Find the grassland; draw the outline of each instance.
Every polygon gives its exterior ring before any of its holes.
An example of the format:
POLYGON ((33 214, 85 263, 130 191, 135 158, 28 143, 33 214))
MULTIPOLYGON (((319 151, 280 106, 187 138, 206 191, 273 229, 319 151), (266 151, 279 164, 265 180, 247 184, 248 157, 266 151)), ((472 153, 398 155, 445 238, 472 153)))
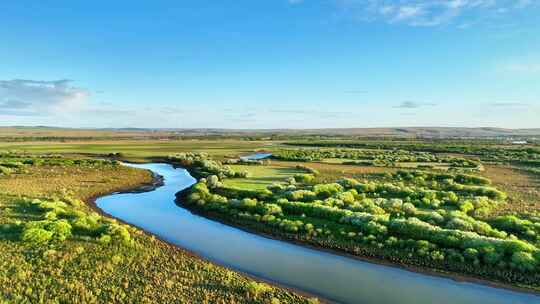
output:
POLYGON ((149 172, 116 165, 25 165, 8 175, 0 176, 0 302, 7 303, 308 303, 306 299, 288 291, 260 283, 223 267, 214 265, 138 230, 96 213, 91 206, 81 201, 113 191, 132 188, 152 181, 149 172))
POLYGON ((482 174, 491 179, 496 186, 509 194, 508 204, 500 205, 496 212, 499 214, 507 214, 511 213, 522 214, 534 214, 540 212, 540 176, 535 174, 530 173, 517 167, 504 165, 492 166, 486 166, 486 171, 482 174))
MULTIPOLYGON (((540 205, 540 180, 538 175, 522 165, 533 166, 538 159, 537 146, 520 147, 483 141, 481 146, 471 142, 442 143, 417 141, 373 141, 365 143, 356 140, 347 142, 348 148, 359 146, 362 151, 377 154, 383 158, 401 153, 394 148, 421 151, 443 161, 436 163, 406 161, 396 165, 343 164, 360 159, 330 158, 314 161, 271 160, 263 165, 231 164, 233 172, 248 172, 248 177, 219 177, 224 189, 214 193, 234 202, 231 213, 225 217, 214 210, 206 214, 235 225, 291 240, 422 268, 462 274, 512 285, 538 289, 537 274, 536 249, 513 255, 517 252, 494 253, 495 247, 468 250, 438 243, 437 236, 426 244, 426 237, 418 238, 414 233, 404 236, 395 231, 390 236, 380 225, 390 225, 385 229, 393 229, 395 219, 419 218, 437 229, 465 230, 490 228, 480 233, 481 237, 495 235, 503 240, 520 239, 533 246, 540 246, 536 230, 540 205), (257 195, 276 182, 283 188, 271 192, 278 198, 286 198, 291 203, 309 204, 328 200, 328 206, 355 212, 372 212, 389 217, 377 220, 368 228, 308 215, 309 205, 300 213, 283 201, 278 206, 284 211, 281 226, 263 224, 261 210, 251 210, 252 201, 235 205, 241 191, 247 190, 241 198, 256 199, 256 204, 266 201, 257 195), (486 203, 480 194, 470 195, 451 188, 442 188, 445 174, 457 175, 464 172, 489 178, 493 187, 507 194, 508 199, 493 199, 486 203), (390 184, 404 191, 406 197, 393 196, 385 190, 361 193, 361 185, 341 190, 327 197, 323 194, 312 194, 316 185, 332 184, 350 177, 360 184, 378 185, 390 184), (419 163, 422 171, 443 176, 435 184, 421 176, 407 180, 397 171, 414 172, 419 163), (443 198, 417 199, 407 188, 422 191, 443 191, 443 198), (512 228, 501 223, 508 214, 519 218, 512 228), (468 165, 462 166, 463 160, 482 164, 485 170, 473 170, 468 165), (316 173, 309 182, 299 180, 307 173, 306 168, 316 173), (452 169, 446 161, 452 157, 462 159, 452 169), (346 192, 354 193, 350 206, 339 201, 348 200, 346 192), (478 201, 471 210, 467 200, 478 201), (458 197, 456 202, 450 192, 456 192, 458 197)), ((48 273, 55 273, 43 259, 44 252, 7 236, 2 240, 7 259, 26 266, 5 272, 1 276, 12 277, 19 272, 26 273, 5 295, 22 294, 24 299, 36 300, 47 295, 39 295, 34 291, 23 291, 29 272, 36 271, 40 279, 32 284, 52 288, 55 299, 85 302, 118 299, 143 301, 169 301, 192 298, 197 302, 227 303, 240 302, 265 303, 275 298, 284 303, 306 301, 296 295, 271 287, 261 287, 266 292, 255 292, 256 286, 249 279, 220 267, 206 263, 130 227, 137 249, 111 246, 103 250, 99 243, 80 240, 69 240, 52 248, 66 257, 60 259, 62 272, 54 275, 59 281, 67 278, 80 289, 68 296, 45 281, 48 273), (89 278, 89 268, 112 269, 98 279, 113 282, 119 289, 126 280, 133 297, 108 289, 97 294, 90 290, 106 288, 89 278), (171 286, 165 294, 151 293, 146 299, 144 293, 164 285, 171 286), (81 245, 89 256, 85 261, 71 252, 81 245), (118 266, 109 259, 117 254, 129 262, 118 266), (113 272, 121 267, 128 269, 117 278, 113 272), (77 280, 65 274, 82 270, 77 280), (158 273, 164 268, 173 269, 158 278, 158 273), (75 298, 79 291, 83 294, 92 294, 87 298, 75 298), (143 284, 146 289, 134 287, 143 284)), ((215 140, 194 139, 190 140, 103 140, 97 141, 0 143, 0 150, 33 153, 55 153, 70 157, 109 158, 140 162, 155 161, 170 161, 169 155, 184 152, 204 152, 219 162, 261 150, 278 151, 292 148, 281 141, 225 139, 215 140)), ((22 196, 51 198, 68 195, 86 199, 118 189, 128 188, 148 180, 146 172, 95 168, 36 167, 29 171, 0 178, 3 210, 15 210, 15 202, 22 196)), ((10 225, 19 220, 21 215, 11 212, 2 213, 2 220, 10 225)), ((316 149, 315 143, 309 143, 309 149, 316 149)), ((266 203, 277 204, 277 200, 271 199, 266 203)), ((470 184, 484 188, 484 184, 470 184)))
POLYGON ((184 136, 219 137, 266 137, 270 136, 282 138, 300 138, 309 137, 334 139, 339 138, 345 139, 352 138, 378 139, 382 138, 399 139, 432 138, 436 139, 445 138, 482 138, 488 138, 483 141, 490 141, 489 138, 508 136, 519 137, 534 137, 540 135, 540 129, 518 129, 484 128, 414 127, 386 128, 362 128, 320 129, 289 130, 279 129, 254 130, 206 129, 138 129, 134 128, 120 129, 75 129, 38 126, 34 127, 12 127, 0 127, 0 137, 13 139, 30 138, 45 138, 49 139, 62 138, 73 140, 84 137, 89 138, 117 138, 136 137, 141 138, 152 137, 184 136))
MULTIPOLYGON (((367 258, 454 275, 464 275, 493 282, 539 290, 538 271, 540 264, 540 220, 534 195, 537 195, 538 184, 528 172, 504 163, 491 164, 485 171, 479 161, 458 157, 441 157, 422 151, 422 157, 437 160, 448 159, 453 167, 442 170, 437 166, 424 167, 421 171, 408 168, 399 171, 393 166, 348 165, 321 161, 320 155, 348 155, 367 152, 353 152, 340 150, 291 151, 277 158, 293 159, 230 167, 236 170, 249 171, 248 177, 237 178, 235 174, 221 174, 219 170, 211 172, 188 192, 183 192, 179 201, 192 210, 226 223, 279 238, 367 258), (291 176, 277 174, 276 168, 299 168, 305 172, 291 176), (493 182, 477 174, 495 178, 493 182), (500 190, 511 192, 508 201, 506 193, 500 190)), ((500 152, 495 150, 482 156, 491 159, 503 156, 513 162, 520 151, 500 152)), ((410 153, 393 152, 392 158, 399 158, 405 163, 415 163, 410 153)))
POLYGON ((61 197, 67 195, 72 195, 77 198, 86 201, 94 197, 109 193, 115 191, 125 189, 132 189, 152 181, 152 175, 147 171, 121 166, 94 166, 90 167, 76 166, 28 166, 22 172, 9 175, 0 179, 0 188, 3 194, 16 196, 23 195, 29 197, 61 197))
POLYGON ((0 143, 0 150, 39 154, 44 153, 55 153, 74 156, 106 156, 112 153, 120 153, 123 160, 138 161, 147 161, 148 159, 163 158, 171 154, 181 152, 205 152, 217 158, 230 157, 234 157, 241 154, 251 153, 256 150, 272 147, 273 143, 262 141, 249 141, 243 140, 225 139, 217 141, 207 140, 198 140, 194 139, 181 141, 177 140, 166 141, 152 140, 137 141, 131 140, 113 140, 93 141, 71 142, 50 142, 0 143))

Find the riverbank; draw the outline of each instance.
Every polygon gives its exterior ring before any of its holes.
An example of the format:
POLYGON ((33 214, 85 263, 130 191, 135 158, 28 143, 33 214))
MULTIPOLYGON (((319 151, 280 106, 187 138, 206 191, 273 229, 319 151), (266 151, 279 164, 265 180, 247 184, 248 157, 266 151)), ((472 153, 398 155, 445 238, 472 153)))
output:
POLYGON ((246 232, 261 236, 266 238, 290 243, 311 249, 325 252, 369 263, 405 270, 410 272, 452 280, 458 282, 464 282, 478 284, 489 287, 530 294, 540 296, 540 290, 525 287, 517 286, 458 273, 427 268, 400 263, 391 262, 386 259, 378 258, 374 256, 369 256, 353 254, 341 248, 332 248, 321 246, 320 243, 312 239, 298 239, 296 235, 281 233, 276 233, 276 231, 264 225, 257 225, 249 221, 245 221, 241 223, 237 221, 233 221, 219 213, 205 211, 188 204, 185 204, 187 195, 189 195, 190 188, 186 188, 176 193, 176 203, 181 207, 189 210, 193 213, 236 228, 246 232))
MULTIPOLYGON (((121 189, 108 193, 97 195, 90 198, 86 202, 90 207, 100 215, 112 218, 124 224, 135 227, 147 236, 155 239, 174 250, 175 250, 182 254, 216 266, 216 267, 220 267, 239 274, 251 280, 261 283, 267 284, 274 287, 300 296, 306 299, 317 299, 317 302, 312 303, 322 303, 331 304, 336 302, 323 298, 319 295, 311 293, 267 279, 224 265, 212 261, 204 257, 178 245, 174 244, 159 236, 148 231, 142 227, 114 216, 106 212, 97 205, 96 202, 100 198, 118 194, 130 194, 150 192, 164 185, 164 177, 150 170, 149 170, 152 174, 152 180, 135 187, 121 189)), ((175 169, 181 167, 175 166, 175 169)))

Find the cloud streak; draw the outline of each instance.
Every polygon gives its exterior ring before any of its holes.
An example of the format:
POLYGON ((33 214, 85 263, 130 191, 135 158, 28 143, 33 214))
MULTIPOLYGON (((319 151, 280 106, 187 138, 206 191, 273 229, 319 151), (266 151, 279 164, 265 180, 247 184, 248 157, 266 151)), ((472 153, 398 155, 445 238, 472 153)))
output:
POLYGON ((526 9, 537 4, 532 0, 445 0, 399 0, 395 1, 383 0, 336 0, 336 2, 343 10, 348 11, 366 21, 374 21, 381 20, 390 24, 402 24, 412 26, 437 26, 450 23, 460 18, 468 17, 466 24, 470 25, 471 20, 483 18, 487 16, 493 17, 506 15, 512 12, 526 9))
POLYGON ((494 103, 490 103, 489 106, 496 107, 529 107, 530 105, 526 103, 516 102, 492 102, 494 103))
POLYGON ((435 106, 435 104, 431 103, 424 103, 412 101, 404 101, 398 105, 394 106, 394 108, 407 109, 414 109, 426 106, 435 106))

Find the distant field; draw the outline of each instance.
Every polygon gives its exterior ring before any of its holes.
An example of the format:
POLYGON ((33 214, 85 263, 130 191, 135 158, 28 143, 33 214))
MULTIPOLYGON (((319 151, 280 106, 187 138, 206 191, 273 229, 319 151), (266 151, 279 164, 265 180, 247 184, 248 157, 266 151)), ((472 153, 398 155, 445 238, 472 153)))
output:
POLYGON ((53 153, 79 155, 100 155, 112 153, 122 153, 126 159, 138 160, 150 157, 161 157, 180 152, 205 152, 217 158, 226 157, 234 157, 240 154, 250 153, 258 149, 263 149, 272 147, 272 143, 268 142, 236 140, 222 140, 218 141, 200 140, 184 140, 182 141, 104 141, 72 142, 66 143, 62 142, 20 143, 0 143, 0 151, 12 151, 34 153, 53 153))
POLYGON ((159 132, 151 132, 148 130, 110 130, 86 129, 50 128, 52 127, 0 127, 0 137, 8 138, 49 138, 56 137, 71 138, 94 137, 108 137, 112 138, 125 137, 137 137, 153 135, 157 136, 162 135, 166 135, 170 133, 165 131, 159 132))
POLYGON ((217 136, 231 135, 238 136, 265 136, 277 134, 281 136, 300 136, 311 135, 334 136, 340 137, 345 136, 373 137, 422 138, 448 138, 481 137, 489 138, 507 136, 540 136, 540 129, 513 129, 489 128, 422 127, 382 128, 343 128, 321 129, 200 129, 146 129, 140 128, 100 129, 78 129, 47 127, 43 126, 29 127, 7 126, 9 127, 0 127, 0 137, 22 138, 39 137, 45 138, 58 137, 72 138, 91 137, 110 138, 143 137, 192 136, 206 136, 210 135, 217 136))

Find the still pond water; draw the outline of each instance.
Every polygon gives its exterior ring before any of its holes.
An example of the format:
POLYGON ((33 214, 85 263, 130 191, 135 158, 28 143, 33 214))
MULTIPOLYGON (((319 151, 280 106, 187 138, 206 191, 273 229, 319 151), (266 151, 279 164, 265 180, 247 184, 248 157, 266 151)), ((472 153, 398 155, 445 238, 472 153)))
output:
POLYGON ((272 156, 272 153, 263 153, 259 152, 259 153, 252 154, 240 157, 240 159, 245 160, 261 160, 269 157, 272 156))
POLYGON ((493 288, 477 284, 458 282, 448 279, 419 274, 391 267, 373 264, 262 237, 204 218, 176 205, 174 201, 176 192, 192 185, 196 181, 185 169, 175 169, 169 164, 146 164, 129 166, 151 170, 165 178, 165 185, 151 192, 139 193, 114 194, 98 199, 96 203, 106 213, 149 231, 167 241, 178 245, 210 260, 259 277, 315 294, 338 303, 381 304, 399 303, 408 304, 439 303, 437 304, 474 303, 498 304, 517 303, 529 304, 540 303, 540 297, 534 295, 493 288))

